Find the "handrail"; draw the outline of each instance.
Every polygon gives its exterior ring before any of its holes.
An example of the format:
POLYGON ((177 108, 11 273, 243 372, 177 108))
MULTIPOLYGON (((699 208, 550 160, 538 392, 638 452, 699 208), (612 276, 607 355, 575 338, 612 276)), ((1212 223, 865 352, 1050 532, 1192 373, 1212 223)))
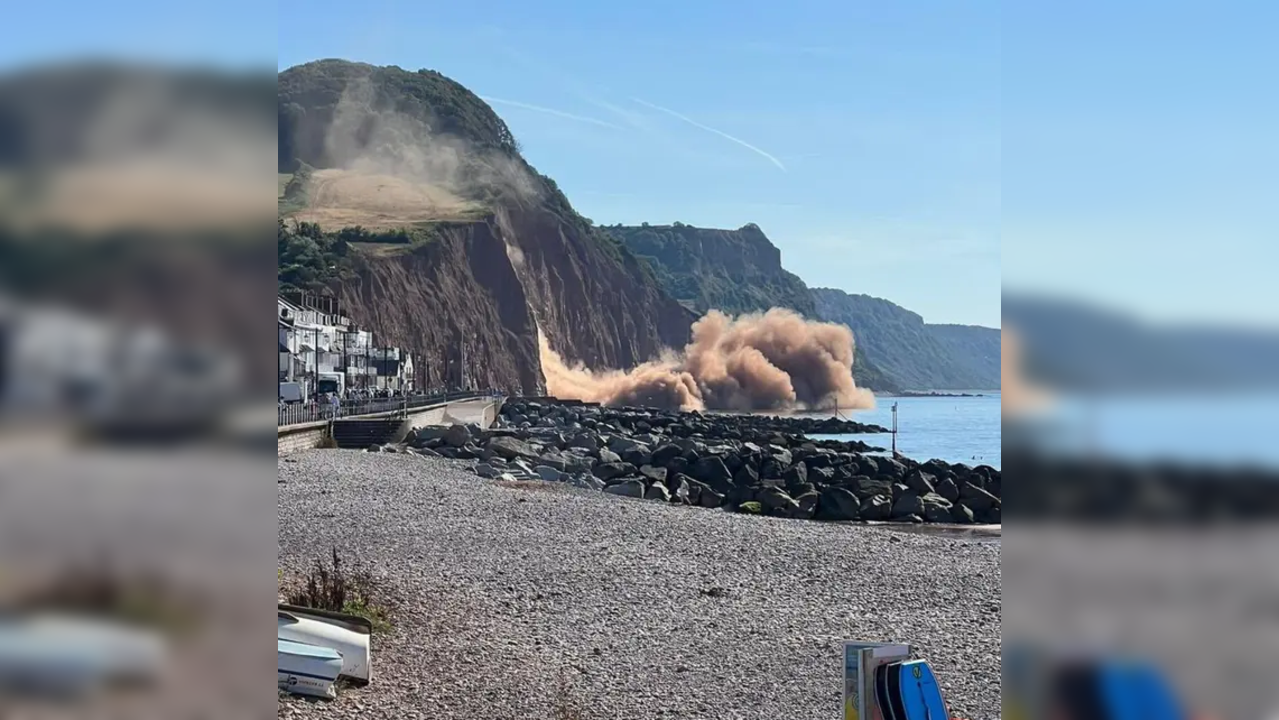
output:
POLYGON ((393 412, 405 415, 412 410, 463 399, 473 399, 487 397, 499 397, 500 393, 489 391, 458 390, 435 393, 430 395, 404 396, 393 398, 346 400, 335 408, 310 402, 279 406, 277 428, 310 423, 393 412))

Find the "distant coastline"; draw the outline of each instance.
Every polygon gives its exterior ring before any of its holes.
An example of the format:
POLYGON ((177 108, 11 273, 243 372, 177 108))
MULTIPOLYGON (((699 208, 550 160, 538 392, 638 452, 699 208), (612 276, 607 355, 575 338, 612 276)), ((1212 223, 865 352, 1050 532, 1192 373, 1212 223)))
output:
MULTIPOLYGON (((989 393, 985 392, 963 393, 932 391, 898 391, 900 392, 876 394, 881 397, 935 397, 939 398, 978 397, 987 397, 989 393)), ((988 391, 991 393, 999 391, 988 391)))

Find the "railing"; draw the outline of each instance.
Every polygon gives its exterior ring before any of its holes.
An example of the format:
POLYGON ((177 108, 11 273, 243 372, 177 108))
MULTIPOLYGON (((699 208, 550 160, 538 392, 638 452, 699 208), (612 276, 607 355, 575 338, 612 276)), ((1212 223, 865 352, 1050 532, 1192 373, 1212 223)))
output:
POLYGON ((391 412, 405 413, 415 409, 458 400, 491 397, 498 397, 500 393, 489 391, 456 390, 389 398, 363 398, 343 401, 337 406, 327 405, 310 400, 306 402, 279 406, 278 427, 343 418, 391 412))

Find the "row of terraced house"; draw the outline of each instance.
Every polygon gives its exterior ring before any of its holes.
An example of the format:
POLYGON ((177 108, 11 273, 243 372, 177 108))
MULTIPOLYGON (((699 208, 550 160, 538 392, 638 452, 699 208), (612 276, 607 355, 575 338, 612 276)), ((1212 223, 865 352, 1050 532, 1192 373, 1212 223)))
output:
POLYGON ((397 347, 379 346, 373 333, 359 326, 341 313, 334 299, 298 293, 294 295, 277 297, 279 340, 279 376, 281 400, 310 399, 321 393, 336 393, 343 397, 412 393, 415 389, 415 370, 412 354, 397 347))

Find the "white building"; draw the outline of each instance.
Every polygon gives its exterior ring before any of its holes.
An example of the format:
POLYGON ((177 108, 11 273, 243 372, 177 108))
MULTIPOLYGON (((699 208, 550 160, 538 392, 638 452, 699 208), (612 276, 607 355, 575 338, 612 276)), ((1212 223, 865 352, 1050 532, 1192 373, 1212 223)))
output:
POLYGON ((344 373, 347 390, 373 388, 412 389, 413 367, 410 354, 398 348, 376 348, 371 331, 359 329, 345 316, 302 306, 277 296, 280 343, 280 380, 303 382, 312 388, 318 373, 344 373))

